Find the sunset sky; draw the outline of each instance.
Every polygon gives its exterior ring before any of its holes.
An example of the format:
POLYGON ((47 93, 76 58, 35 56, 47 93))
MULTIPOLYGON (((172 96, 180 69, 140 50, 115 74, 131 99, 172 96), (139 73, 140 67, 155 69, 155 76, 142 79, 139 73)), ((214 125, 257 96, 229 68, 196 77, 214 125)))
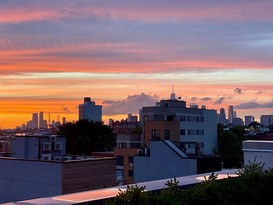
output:
POLYGON ((0 128, 12 128, 31 119, 32 113, 43 111, 47 120, 49 112, 52 120, 58 115, 71 120, 78 120, 78 105, 83 102, 83 97, 89 97, 98 104, 103 105, 103 118, 106 123, 109 118, 118 119, 130 112, 136 115, 142 106, 154 105, 156 101, 169 98, 173 84, 175 93, 189 104, 205 105, 210 109, 227 109, 228 105, 234 105, 237 115, 242 118, 246 115, 254 115, 257 121, 262 114, 273 114, 273 0, 191 0, 53 0, 9 0, 0 2, 0 128))

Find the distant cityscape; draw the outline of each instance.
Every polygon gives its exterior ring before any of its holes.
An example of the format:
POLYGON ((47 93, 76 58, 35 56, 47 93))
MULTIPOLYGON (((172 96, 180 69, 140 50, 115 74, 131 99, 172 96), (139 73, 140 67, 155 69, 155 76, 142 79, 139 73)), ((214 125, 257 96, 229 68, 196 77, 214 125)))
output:
MULTIPOLYGON (((80 139, 90 139, 96 136, 96 130, 88 134, 84 132, 80 134, 85 128, 69 130, 73 136, 59 135, 57 131, 59 125, 65 125, 67 121, 64 116, 61 121, 59 117, 57 121, 45 120, 43 112, 33 113, 31 118, 26 125, 16 129, 14 133, 1 130, 0 151, 0 165, 6 169, 0 169, 0 178, 12 185, 12 195, 10 190, 5 188, 5 184, 0 184, 2 192, 0 203, 40 197, 72 193, 102 188, 171 178, 175 176, 187 176, 218 171, 227 166, 221 157, 216 151, 218 147, 218 123, 222 124, 227 130, 237 126, 251 125, 256 122, 253 116, 245 116, 245 120, 238 118, 232 105, 228 106, 227 115, 224 108, 220 108, 220 113, 213 109, 208 109, 203 104, 200 108, 196 105, 187 106, 185 101, 175 97, 175 93, 171 93, 170 99, 161 100, 154 105, 142 107, 139 111, 139 116, 128 113, 127 118, 119 121, 109 119, 109 126, 115 136, 111 150, 90 151, 78 154, 71 154, 71 148, 80 146, 80 139)), ((102 106, 97 104, 88 97, 84 97, 83 103, 79 105, 79 122, 102 123, 102 106)), ((265 124, 247 130, 245 137, 252 139, 271 139, 272 135, 269 131, 272 122, 272 115, 262 115, 260 121, 265 124)), ((252 148, 260 145, 259 152, 263 152, 263 146, 256 142, 255 146, 250 142, 246 141, 243 146, 251 148, 243 148, 245 158, 244 164, 249 162, 257 151, 252 148)), ((102 140, 100 133, 97 139, 102 140)), ((84 148, 90 145, 84 144, 84 148)))
MULTIPOLYGON (((261 115, 258 120, 252 115, 247 115, 242 118, 237 116, 236 112, 233 105, 229 105, 227 109, 227 114, 225 108, 220 109, 218 114, 218 123, 225 125, 230 127, 239 125, 242 126, 246 126, 253 122, 258 122, 267 127, 273 124, 273 114, 261 115)), ((56 120, 50 120, 50 113, 47 113, 47 119, 45 119, 45 115, 43 111, 41 111, 37 113, 32 113, 32 118, 28 121, 19 126, 19 125, 14 128, 16 130, 39 129, 56 128, 61 125, 67 122, 66 117, 61 117, 58 114, 56 120)), ((85 119, 98 121, 102 121, 102 105, 97 105, 92 101, 90 97, 85 97, 83 104, 79 104, 79 110, 78 119, 85 119), (92 116, 92 120, 91 118, 85 116, 92 116)), ((128 113, 128 118, 123 120, 137 121, 139 117, 138 116, 134 116, 130 113, 128 113)), ((198 105, 190 105, 190 108, 198 108, 198 105)), ((109 118, 109 125, 115 120, 109 118)), ((202 107, 206 107, 203 104, 202 107)))

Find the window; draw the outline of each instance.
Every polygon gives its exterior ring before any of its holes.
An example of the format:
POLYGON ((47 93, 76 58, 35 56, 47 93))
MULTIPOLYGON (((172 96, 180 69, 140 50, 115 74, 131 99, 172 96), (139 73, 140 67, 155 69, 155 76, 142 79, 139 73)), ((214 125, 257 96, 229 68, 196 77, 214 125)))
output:
POLYGON ((130 147, 133 148, 141 148, 141 143, 130 143, 130 147))
POLYGON ((189 129, 188 131, 188 135, 198 135, 198 130, 193 129, 189 129))
POLYGON ((165 129, 164 132, 164 138, 167 139, 165 140, 170 139, 170 130, 169 129, 165 129))
POLYGON ((174 121, 175 117, 174 115, 167 115, 167 121, 174 121))
POLYGON ((160 139, 160 136, 161 134, 159 129, 152 129, 151 132, 152 132, 151 135, 153 140, 156 139, 160 139))
POLYGON ((191 149, 195 148, 195 143, 189 143, 188 146, 189 149, 191 149))
POLYGON ((181 129, 180 131, 180 135, 185 135, 185 129, 181 129))
POLYGON ((119 143, 119 146, 118 147, 122 148, 126 148, 127 147, 127 143, 119 143))
POLYGON ((116 156, 116 165, 119 166, 124 166, 124 157, 122 156, 116 156))
POLYGON ((133 177, 134 175, 134 174, 133 170, 128 170, 128 175, 129 177, 133 177))
POLYGON ((128 158, 128 162, 129 164, 133 164, 133 156, 129 156, 128 158))
POLYGON ((179 120, 184 122, 186 118, 183 114, 180 118, 181 119, 179 120))

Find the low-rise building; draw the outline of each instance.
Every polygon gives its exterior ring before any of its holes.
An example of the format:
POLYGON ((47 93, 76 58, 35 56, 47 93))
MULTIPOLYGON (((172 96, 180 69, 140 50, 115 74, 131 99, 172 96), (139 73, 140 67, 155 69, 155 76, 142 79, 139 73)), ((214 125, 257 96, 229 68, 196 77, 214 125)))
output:
POLYGON ((273 156, 273 141, 265 140, 245 140, 247 141, 243 141, 243 145, 244 165, 246 165, 246 166, 253 162, 260 163, 262 164, 264 169, 273 168, 273 160, 272 162, 273 156))
POLYGON ((0 173, 0 203, 44 197, 48 196, 52 196, 96 189, 113 186, 116 184, 116 159, 112 157, 96 158, 88 158, 76 160, 59 161, 51 160, 35 160, 4 157, 0 157, 0 162, 1 166, 0 173))
POLYGON ((12 138, 7 138, 0 141, 0 163, 1 167, 0 172, 0 203, 50 196, 58 195, 112 186, 116 185, 116 158, 104 156, 97 157, 85 156, 67 155, 65 151, 66 146, 66 141, 64 136, 48 135, 20 135, 12 138))

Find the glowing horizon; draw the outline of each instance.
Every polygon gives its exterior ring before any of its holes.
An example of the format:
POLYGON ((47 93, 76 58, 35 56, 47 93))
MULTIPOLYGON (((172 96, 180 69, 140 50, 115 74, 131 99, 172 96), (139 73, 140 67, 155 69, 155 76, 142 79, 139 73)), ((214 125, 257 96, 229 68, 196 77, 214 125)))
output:
POLYGON ((87 95, 98 104, 103 105, 103 120, 107 121, 108 116, 118 119, 130 112, 137 114, 138 109, 170 96, 172 84, 175 88, 175 93, 187 101, 187 105, 194 103, 218 110, 223 107, 227 109, 228 105, 234 105, 238 116, 242 118, 246 115, 254 115, 257 120, 261 114, 273 114, 273 12, 273 2, 267 0, 231 1, 221 1, 213 2, 209 0, 195 1, 174 0, 170 2, 163 0, 140 1, 136 0, 95 0, 91 1, 81 0, 57 0, 53 1, 39 0, 12 0, 0 2, 0 128, 13 128, 31 119, 32 113, 41 111, 67 117, 71 120, 77 120, 78 106, 87 95))

